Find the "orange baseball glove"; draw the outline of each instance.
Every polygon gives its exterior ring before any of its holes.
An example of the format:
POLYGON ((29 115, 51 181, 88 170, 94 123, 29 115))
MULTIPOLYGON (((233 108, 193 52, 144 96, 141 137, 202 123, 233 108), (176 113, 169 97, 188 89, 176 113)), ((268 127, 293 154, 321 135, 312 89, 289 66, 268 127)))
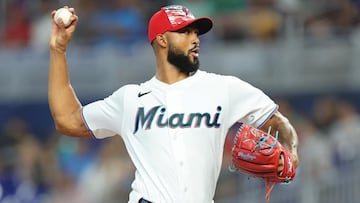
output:
POLYGON ((239 171, 264 180, 266 184, 266 193, 265 197, 268 203, 270 197, 270 193, 276 183, 290 183, 294 178, 296 174, 296 169, 293 164, 294 158, 281 144, 277 139, 277 134, 275 138, 269 134, 264 132, 249 125, 242 124, 236 132, 234 143, 232 150, 232 160, 233 168, 239 171), (282 158, 284 163, 282 172, 277 171, 282 158))

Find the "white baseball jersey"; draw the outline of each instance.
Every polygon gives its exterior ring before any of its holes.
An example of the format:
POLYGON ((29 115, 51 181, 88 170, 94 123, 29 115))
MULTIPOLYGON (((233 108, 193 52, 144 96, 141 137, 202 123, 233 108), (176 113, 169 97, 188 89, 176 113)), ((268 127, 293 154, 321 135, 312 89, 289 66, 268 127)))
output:
POLYGON ((267 96, 263 92, 247 83, 233 76, 224 76, 198 70, 194 75, 173 84, 167 84, 160 81, 155 77, 140 85, 125 85, 106 98, 84 106, 83 111, 83 117, 88 127, 96 138, 103 138, 116 135, 120 135, 124 141, 129 154, 136 168, 135 179, 132 184, 132 189, 129 199, 129 203, 137 203, 140 197, 155 203, 212 203, 217 182, 221 168, 225 138, 229 128, 238 120, 247 123, 251 122, 254 126, 260 127, 277 109, 277 105, 267 96))

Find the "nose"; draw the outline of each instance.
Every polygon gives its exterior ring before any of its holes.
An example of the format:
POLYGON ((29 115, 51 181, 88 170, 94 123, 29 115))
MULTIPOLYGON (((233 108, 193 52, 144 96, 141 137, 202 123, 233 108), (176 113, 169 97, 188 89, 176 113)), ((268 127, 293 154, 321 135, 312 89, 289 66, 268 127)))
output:
POLYGON ((200 44, 200 40, 199 35, 195 32, 193 32, 194 40, 193 38, 192 44, 195 45, 199 46, 200 44))

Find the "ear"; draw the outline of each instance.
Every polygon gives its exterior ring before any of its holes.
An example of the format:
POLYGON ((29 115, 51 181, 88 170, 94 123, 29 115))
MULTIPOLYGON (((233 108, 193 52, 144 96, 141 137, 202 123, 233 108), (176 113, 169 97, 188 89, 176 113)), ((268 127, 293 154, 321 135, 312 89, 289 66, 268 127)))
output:
POLYGON ((159 46, 162 47, 166 47, 167 45, 167 40, 164 34, 160 34, 158 35, 157 35, 155 39, 159 46))

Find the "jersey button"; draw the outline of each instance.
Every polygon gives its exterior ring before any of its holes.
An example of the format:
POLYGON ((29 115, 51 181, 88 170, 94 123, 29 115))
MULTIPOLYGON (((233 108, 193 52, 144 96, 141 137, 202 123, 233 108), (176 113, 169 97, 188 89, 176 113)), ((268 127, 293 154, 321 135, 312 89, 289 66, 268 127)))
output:
POLYGON ((186 186, 184 189, 184 192, 187 192, 188 190, 188 188, 186 186))
POLYGON ((181 160, 179 163, 180 166, 183 166, 184 164, 183 160, 182 162, 181 160))

